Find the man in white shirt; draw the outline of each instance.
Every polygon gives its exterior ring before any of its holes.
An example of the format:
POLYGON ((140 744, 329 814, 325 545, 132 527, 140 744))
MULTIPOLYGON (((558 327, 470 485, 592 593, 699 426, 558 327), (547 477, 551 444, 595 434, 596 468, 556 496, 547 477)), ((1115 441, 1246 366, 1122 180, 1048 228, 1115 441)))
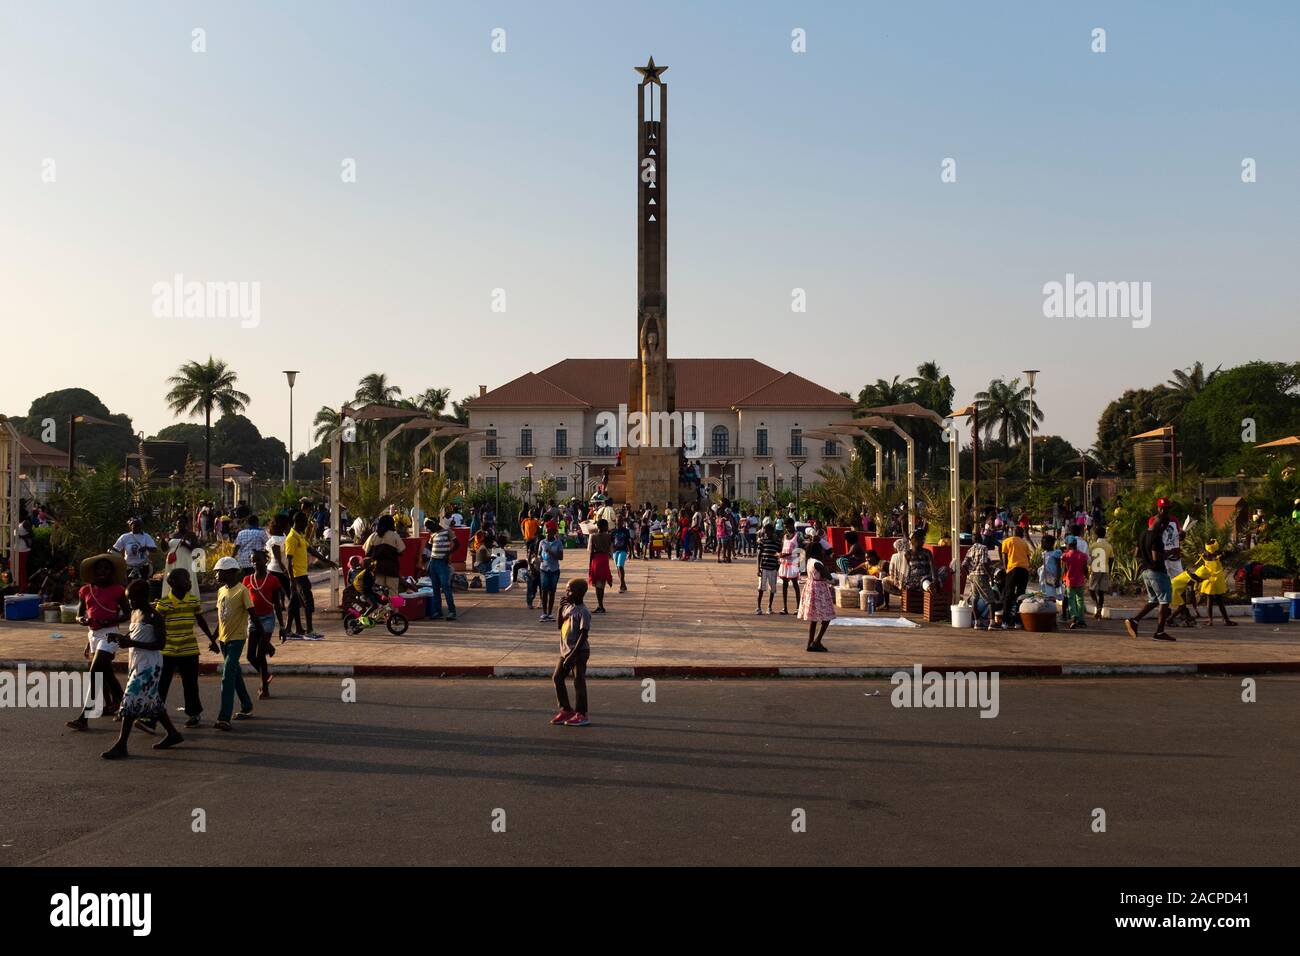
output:
POLYGON ((110 550, 124 555, 131 577, 146 575, 151 565, 151 553, 157 549, 157 542, 148 534, 143 532, 143 522, 136 516, 128 521, 128 532, 121 535, 110 550))

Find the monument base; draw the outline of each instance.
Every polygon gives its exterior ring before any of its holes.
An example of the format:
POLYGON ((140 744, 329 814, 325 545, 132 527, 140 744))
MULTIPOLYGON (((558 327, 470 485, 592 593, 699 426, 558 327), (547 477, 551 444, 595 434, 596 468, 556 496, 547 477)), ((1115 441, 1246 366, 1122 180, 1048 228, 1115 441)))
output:
POLYGON ((658 508, 670 501, 675 507, 678 501, 679 473, 679 451, 675 448, 628 448, 625 453, 626 483, 626 498, 628 503, 638 507, 648 501, 658 508))

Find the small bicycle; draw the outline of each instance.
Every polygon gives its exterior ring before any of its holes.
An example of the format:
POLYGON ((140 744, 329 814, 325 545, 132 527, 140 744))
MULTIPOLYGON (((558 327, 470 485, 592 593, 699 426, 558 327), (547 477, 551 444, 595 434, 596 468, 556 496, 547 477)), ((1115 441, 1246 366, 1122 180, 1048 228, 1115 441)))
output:
POLYGON ((344 610, 343 624, 345 632, 351 635, 357 635, 369 628, 384 623, 390 633, 396 636, 404 635, 409 626, 409 620, 400 612, 406 601, 399 595, 389 596, 384 588, 377 588, 380 599, 379 606, 366 613, 366 606, 356 600, 344 610))

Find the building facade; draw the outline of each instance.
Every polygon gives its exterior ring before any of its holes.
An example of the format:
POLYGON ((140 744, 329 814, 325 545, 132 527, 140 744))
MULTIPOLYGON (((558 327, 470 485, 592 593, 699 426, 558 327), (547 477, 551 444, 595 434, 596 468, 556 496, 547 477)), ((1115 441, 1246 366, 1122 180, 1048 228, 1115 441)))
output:
MULTIPOLYGON (((683 453, 725 495, 755 500, 771 488, 794 490, 796 479, 806 488, 822 466, 842 463, 845 452, 839 444, 803 440, 803 432, 852 419, 855 402, 794 373, 784 373, 754 359, 670 359, 676 410, 684 424, 683 453)), ((470 442, 470 477, 490 485, 497 477, 522 487, 549 477, 561 496, 591 494, 602 468, 616 469, 620 447, 601 426, 627 406, 628 359, 567 359, 538 372, 529 372, 493 390, 483 388, 469 407, 470 428, 487 432, 487 437, 470 442), (585 489, 578 489, 583 462, 587 462, 585 489)))

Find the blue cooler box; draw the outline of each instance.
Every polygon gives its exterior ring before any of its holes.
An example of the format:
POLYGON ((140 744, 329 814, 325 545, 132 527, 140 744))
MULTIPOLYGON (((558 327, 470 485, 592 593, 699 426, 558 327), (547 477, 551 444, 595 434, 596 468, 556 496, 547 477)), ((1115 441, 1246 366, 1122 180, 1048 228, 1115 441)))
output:
POLYGON ((10 621, 38 619, 40 613, 40 595, 30 594, 7 595, 4 599, 4 619, 10 621))
POLYGON ((1290 603, 1290 612, 1292 620, 1300 620, 1300 591, 1296 592, 1285 592, 1284 596, 1290 603))
POLYGON ((1284 597, 1257 597, 1252 599, 1253 618, 1255 623, 1268 624, 1278 624, 1285 623, 1289 620, 1292 601, 1284 597))

